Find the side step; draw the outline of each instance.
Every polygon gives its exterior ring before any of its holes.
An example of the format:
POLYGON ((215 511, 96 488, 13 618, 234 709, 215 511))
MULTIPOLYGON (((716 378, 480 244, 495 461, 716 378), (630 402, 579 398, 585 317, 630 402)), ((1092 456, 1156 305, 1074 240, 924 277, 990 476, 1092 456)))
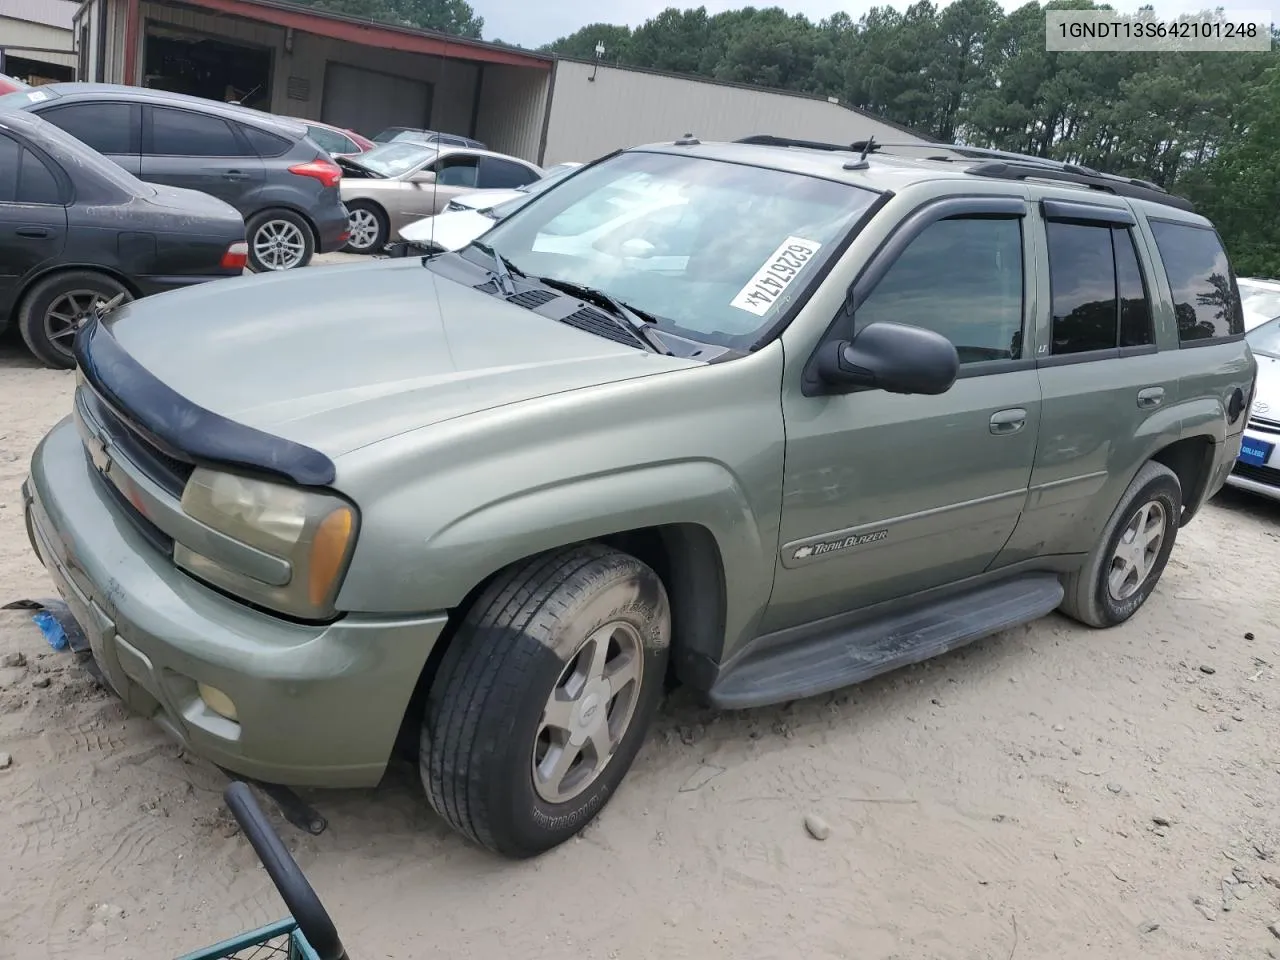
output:
POLYGON ((907 611, 897 612, 871 621, 832 629, 780 643, 780 636, 757 642, 758 650, 747 649, 741 658, 723 670, 707 696, 714 706, 726 709, 742 709, 805 698, 855 684, 892 670, 935 657, 976 640, 1046 615, 1058 607, 1065 595, 1059 578, 1052 574, 1033 574, 1012 579, 907 611))

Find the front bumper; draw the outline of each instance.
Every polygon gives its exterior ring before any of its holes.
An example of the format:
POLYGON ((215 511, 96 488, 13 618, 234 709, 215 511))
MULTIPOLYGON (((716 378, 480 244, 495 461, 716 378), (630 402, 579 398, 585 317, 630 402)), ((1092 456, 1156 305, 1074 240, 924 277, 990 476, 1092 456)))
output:
POLYGON ((444 615, 407 619, 345 618, 329 625, 296 624, 252 609, 202 585, 180 571, 136 529, 99 480, 70 418, 59 423, 38 446, 22 493, 31 542, 88 638, 96 661, 115 691, 137 712, 153 718, 190 751, 239 774, 264 781, 300 786, 369 786, 381 779, 418 676, 447 622, 444 615), (236 706, 237 720, 229 720, 208 709, 196 689, 201 682, 225 693, 236 706))
POLYGON ((1237 459, 1232 465, 1232 470, 1225 479, 1226 485, 1268 498, 1280 500, 1280 434, 1263 432, 1251 426, 1246 428, 1243 435, 1243 440, 1269 445, 1273 447, 1265 464, 1261 465, 1245 464, 1237 459))

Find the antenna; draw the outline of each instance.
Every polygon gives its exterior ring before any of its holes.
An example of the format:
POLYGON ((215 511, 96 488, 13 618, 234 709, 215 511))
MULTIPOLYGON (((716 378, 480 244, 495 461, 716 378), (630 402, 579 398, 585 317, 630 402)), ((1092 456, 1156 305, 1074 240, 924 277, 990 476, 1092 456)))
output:
MULTIPOLYGON (((440 212, 438 208, 438 194, 440 170, 438 164, 444 144, 436 137, 435 148, 437 153, 437 168, 432 185, 432 210, 431 227, 429 239, 429 256, 436 254, 434 236, 436 225, 436 219, 440 212)), ((445 33, 444 47, 440 57, 437 83, 435 88, 441 88, 444 80, 445 63, 448 53, 451 36, 445 33)), ((433 94, 430 101, 433 109, 436 99, 433 94)))

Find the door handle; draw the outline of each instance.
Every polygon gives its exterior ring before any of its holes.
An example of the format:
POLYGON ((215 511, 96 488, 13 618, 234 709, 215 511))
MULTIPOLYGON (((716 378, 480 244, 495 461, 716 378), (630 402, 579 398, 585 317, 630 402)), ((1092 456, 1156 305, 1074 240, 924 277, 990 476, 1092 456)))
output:
POLYGON ((241 181, 250 179, 250 175, 238 170, 231 170, 223 173, 223 179, 234 181, 241 181))
POLYGON ((1137 407, 1144 409, 1152 409, 1157 407, 1163 402, 1165 395, 1165 391, 1163 387, 1149 387, 1139 391, 1137 395, 1137 407))
POLYGON ((994 435, 1007 435, 1017 433, 1025 426, 1027 414, 1026 410, 1021 408, 1014 408, 996 412, 991 417, 989 423, 990 432, 994 435))
POLYGON ((21 237, 35 239, 45 239, 50 237, 51 233, 48 229, 40 228, 19 228, 14 232, 21 237))

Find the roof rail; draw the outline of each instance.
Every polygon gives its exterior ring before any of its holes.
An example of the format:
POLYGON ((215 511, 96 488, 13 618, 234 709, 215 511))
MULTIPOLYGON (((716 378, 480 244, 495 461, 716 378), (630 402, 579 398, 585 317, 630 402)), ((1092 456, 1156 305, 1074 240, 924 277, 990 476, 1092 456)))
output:
MULTIPOLYGON (((1039 179, 1071 183, 1121 196, 1151 201, 1194 213, 1194 206, 1187 199, 1169 194, 1165 189, 1150 181, 1104 173, 1088 167, 1042 157, 960 144, 928 143, 881 143, 871 138, 844 145, 794 139, 769 135, 755 135, 735 141, 744 144, 790 147, 857 153, 888 153, 895 150, 946 151, 965 159, 985 160, 965 170, 971 175, 1014 180, 1039 179)), ((951 158, 932 155, 921 159, 947 160, 951 158)))
POLYGON ((1194 213, 1194 205, 1184 198, 1176 196, 1149 182, 1100 173, 1083 168, 1064 165, 1059 169, 1036 164, 989 160, 968 168, 966 172, 972 175, 1009 180, 1039 179, 1076 184, 1115 195, 1153 202, 1194 213))

